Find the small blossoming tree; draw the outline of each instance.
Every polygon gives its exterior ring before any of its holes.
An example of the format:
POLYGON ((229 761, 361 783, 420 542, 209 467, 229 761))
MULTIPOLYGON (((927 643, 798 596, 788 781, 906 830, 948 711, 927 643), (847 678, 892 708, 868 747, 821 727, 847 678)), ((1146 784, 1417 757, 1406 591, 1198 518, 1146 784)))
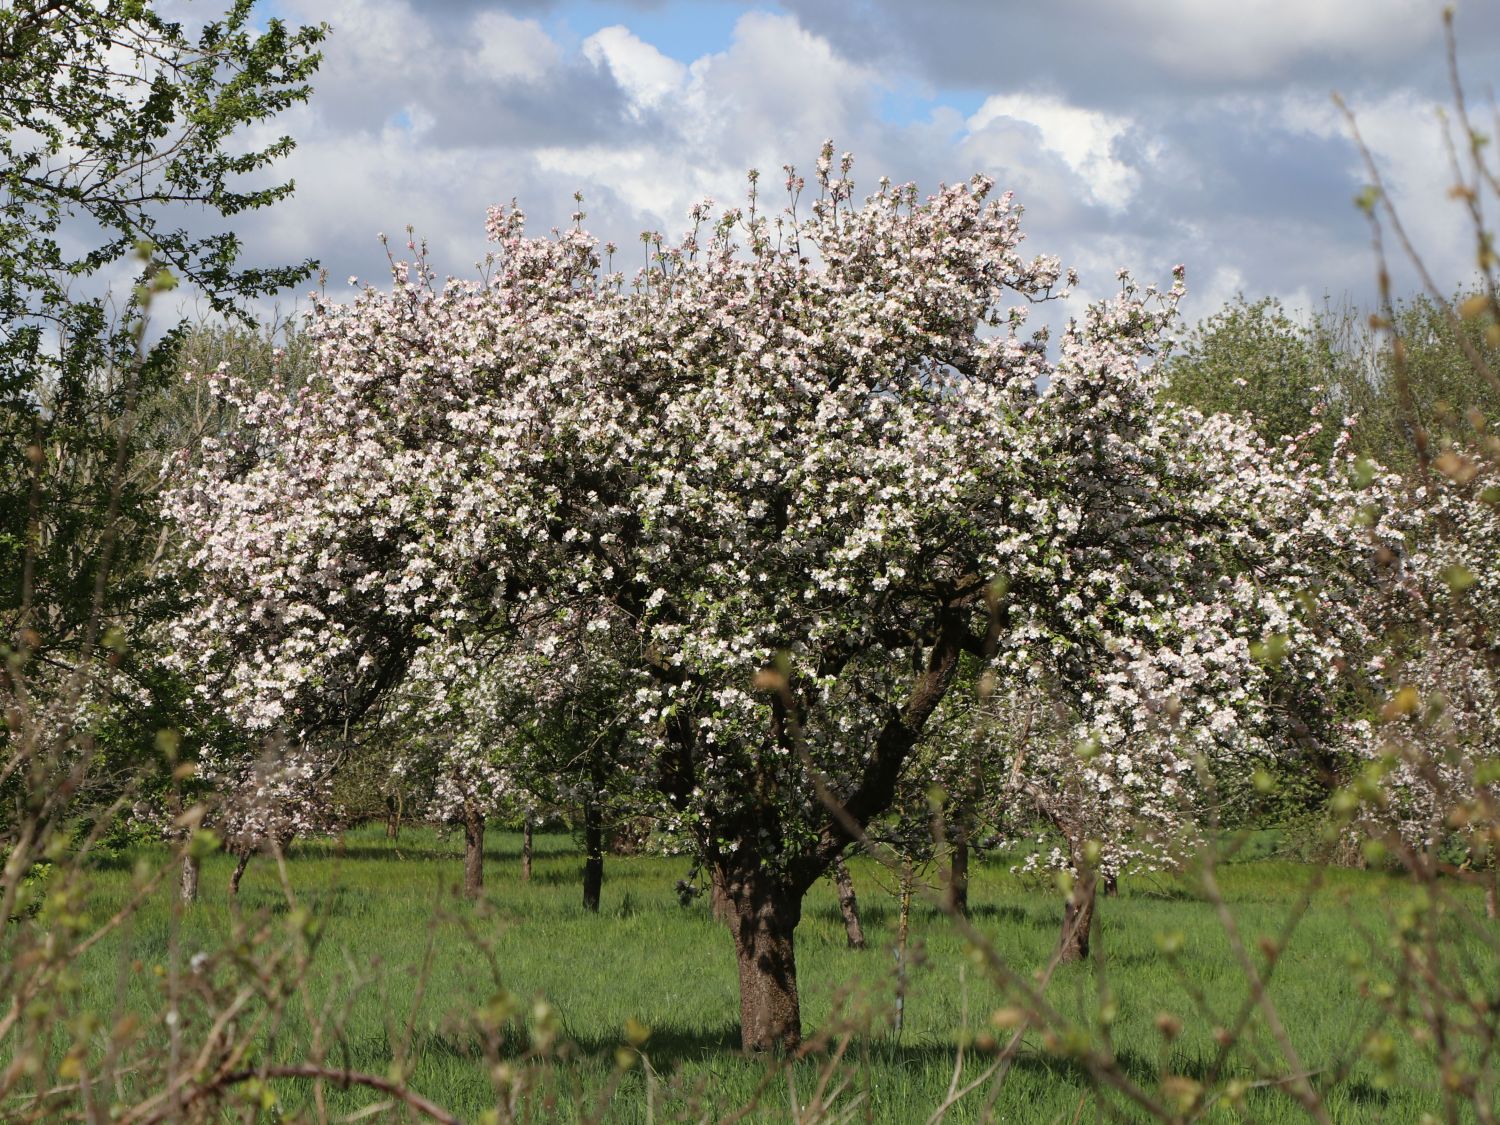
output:
POLYGON ((1317 495, 1230 421, 1205 438, 1200 416, 1160 406, 1150 364, 1176 298, 1131 284, 1066 330, 1055 363, 1026 328, 1026 309, 1064 279, 1056 259, 1022 257, 1019 208, 980 177, 927 198, 888 184, 856 206, 848 169, 825 148, 810 209, 801 210, 802 181, 788 169, 789 208, 767 216, 753 187, 746 208, 695 207, 693 230, 677 246, 650 238, 651 264, 630 280, 613 271, 582 227, 528 239, 516 207, 491 212, 495 250, 483 281, 436 283, 422 263, 398 267, 392 289, 318 311, 322 375, 297 400, 245 402, 240 415, 264 426, 256 447, 218 452, 173 495, 173 513, 199 546, 191 561, 204 596, 175 632, 183 662, 210 670, 202 686, 253 728, 302 731, 355 714, 403 679, 417 653, 443 643, 450 661, 482 661, 499 646, 545 652, 576 636, 607 638, 659 813, 692 840, 726 904, 740 972, 742 1041, 747 1050, 795 1046, 801 1034, 793 940, 804 896, 861 827, 889 808, 901 772, 969 655, 1013 673, 1048 665, 1091 691, 1089 715, 1121 776, 1131 773, 1132 726, 1165 689, 1217 736, 1216 691, 1256 676, 1248 644, 1269 615, 1299 644, 1296 561, 1278 557, 1317 495))

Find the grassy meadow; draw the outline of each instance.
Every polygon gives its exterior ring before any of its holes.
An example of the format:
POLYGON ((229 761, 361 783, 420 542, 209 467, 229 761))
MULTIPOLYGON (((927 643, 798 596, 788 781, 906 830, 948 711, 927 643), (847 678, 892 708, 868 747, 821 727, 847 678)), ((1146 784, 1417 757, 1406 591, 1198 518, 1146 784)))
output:
MULTIPOLYGON (((296 902, 318 920, 320 944, 300 996, 265 1047, 266 1058, 290 1061, 306 1057, 313 1012, 342 1009, 342 1041, 326 1052, 330 1063, 385 1075, 399 1046, 408 1042, 413 1087, 466 1120, 479 1119, 496 1104, 488 1065, 465 1019, 503 988, 524 1000, 519 1017, 536 1027, 535 998, 546 997, 560 1021, 559 1048, 543 1067, 520 1115, 535 1122, 599 1117, 611 1121, 721 1120, 761 1095, 748 1120, 793 1120, 792 1103, 812 1097, 827 1056, 812 1056, 767 1079, 767 1063, 738 1054, 736 967, 729 935, 709 917, 705 896, 684 908, 673 890, 689 864, 678 857, 609 857, 602 912, 588 915, 579 901, 581 857, 567 835, 538 835, 533 879, 520 881, 519 835, 490 831, 484 904, 458 899, 461 839, 415 826, 392 845, 374 825, 334 841, 301 842, 285 864, 296 902), (629 1019, 651 1028, 642 1064, 619 1072, 615 1060, 629 1019)), ((852 862, 869 948, 849 951, 831 882, 810 895, 797 937, 804 1024, 810 1036, 837 1019, 862 1022, 833 1078, 854 1121, 924 1122, 948 1092, 958 1043, 989 1028, 989 1014, 1005 1002, 943 917, 924 905, 914 906, 903 1029, 893 1031, 895 903, 886 874, 868 861, 852 862)), ((1102 982, 1113 1000, 1113 1046, 1130 1075, 1154 1088, 1159 1073, 1200 1074, 1215 1052, 1210 1021, 1194 1016, 1194 991, 1226 1025, 1245 999, 1246 987, 1219 923, 1185 877, 1127 880, 1118 897, 1100 900, 1105 983, 1095 963, 1060 966, 1049 984, 1048 999, 1096 1029, 1102 982), (1187 1026, 1170 1044, 1156 1027, 1160 1012, 1174 1012, 1187 1026)), ((1411 891, 1376 872, 1331 870, 1276 967, 1272 989, 1304 1065, 1319 1073, 1363 1040, 1376 1011, 1360 992, 1350 962, 1384 945, 1391 918, 1411 891)), ((226 890, 233 859, 215 855, 204 862, 201 902, 177 911, 168 885, 80 962, 77 1003, 96 1012, 157 1011, 166 965, 222 943, 233 921, 226 890)), ((995 858, 975 866, 970 891, 975 924, 1014 968, 1029 974, 1045 965, 1057 938, 1061 901, 1052 889, 1019 880, 995 858)), ((1100 1101, 1081 1074, 1031 1036, 993 1102, 992 1119, 1020 1123, 1134 1119, 1124 1101, 1100 1101)), ((1431 1074, 1405 1056, 1383 1075, 1368 1061, 1329 1089, 1329 1107, 1338 1122, 1414 1122, 1439 1109, 1431 1074)), ((1279 930, 1314 869, 1287 861, 1258 858, 1222 867, 1221 884, 1247 941, 1279 930)), ((260 857, 249 868, 237 908, 243 914, 289 912, 275 862, 260 857)), ((1217 1110, 1211 1120, 1300 1121, 1303 1113, 1288 1095, 1264 1088, 1248 1090, 1241 1110, 1217 1110)), ((101 869, 88 912, 106 918, 129 899, 131 856, 101 869)), ((379 1100, 366 1090, 325 1090, 329 1115, 350 1114, 379 1100)), ((950 1109, 948 1121, 983 1120, 988 1089, 983 1087, 950 1109)), ((307 1108, 311 1084, 287 1079, 274 1087, 282 1106, 307 1108)), ((1269 1036, 1258 1031, 1230 1058, 1250 1078, 1247 1050, 1275 1056, 1269 1036)), ((977 1075, 989 1056, 965 1057, 965 1077, 977 1075)))

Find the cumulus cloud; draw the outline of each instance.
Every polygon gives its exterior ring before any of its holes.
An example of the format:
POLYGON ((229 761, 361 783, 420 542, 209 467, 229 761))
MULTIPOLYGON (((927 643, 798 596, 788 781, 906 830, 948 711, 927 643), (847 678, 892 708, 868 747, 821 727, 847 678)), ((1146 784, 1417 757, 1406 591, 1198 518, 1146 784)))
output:
POLYGON ((1116 145, 1133 123, 1125 117, 1072 106, 1056 98, 1029 94, 990 95, 967 123, 971 137, 978 137, 998 122, 1018 122, 1031 128, 1041 149, 1060 158, 1077 179, 1079 189, 1088 200, 1118 213, 1128 205, 1141 181, 1138 172, 1115 154, 1116 145))

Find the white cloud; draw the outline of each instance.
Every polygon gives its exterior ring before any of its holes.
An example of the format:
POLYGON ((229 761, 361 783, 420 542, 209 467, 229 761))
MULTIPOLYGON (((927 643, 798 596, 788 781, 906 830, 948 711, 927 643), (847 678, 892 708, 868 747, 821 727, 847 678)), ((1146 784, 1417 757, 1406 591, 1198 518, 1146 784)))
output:
POLYGON ((561 56, 558 46, 535 21, 520 19, 499 11, 488 11, 477 14, 471 25, 471 33, 477 46, 468 59, 472 75, 481 80, 502 83, 514 81, 536 82, 559 63, 561 56))
POLYGON ((766 171, 769 186, 783 163, 811 165, 824 138, 847 139, 866 125, 880 76, 836 54, 827 41, 806 31, 791 17, 752 11, 739 18, 730 47, 681 66, 621 27, 603 29, 584 43, 584 55, 607 67, 630 99, 632 116, 653 126, 630 144, 547 145, 535 150, 536 166, 559 181, 582 187, 590 197, 612 196, 647 225, 673 235, 685 227, 688 207, 705 196, 732 203, 743 197, 747 169, 766 171))
POLYGON ((607 67, 630 99, 633 114, 639 119, 643 111, 660 107, 670 96, 681 93, 687 74, 686 67, 635 36, 625 27, 616 25, 602 29, 583 42, 582 54, 597 66, 607 67))
POLYGON ((1079 179, 1081 189, 1090 201, 1118 212, 1128 206, 1141 180, 1136 170, 1114 155, 1116 144, 1133 125, 1128 118, 1073 106, 1053 97, 1025 94, 991 95, 966 124, 971 135, 980 135, 998 121, 1016 121, 1036 128, 1040 146, 1059 157, 1079 179))

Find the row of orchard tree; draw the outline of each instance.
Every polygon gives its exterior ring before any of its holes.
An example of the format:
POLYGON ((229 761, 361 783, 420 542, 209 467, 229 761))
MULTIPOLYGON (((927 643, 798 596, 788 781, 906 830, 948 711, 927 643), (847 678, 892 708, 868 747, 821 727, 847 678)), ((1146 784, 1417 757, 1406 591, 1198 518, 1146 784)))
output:
MULTIPOLYGON (((1032 304, 1065 299, 1074 279, 1056 259, 1022 253, 1020 207, 981 177, 927 196, 885 183, 860 203, 848 159, 825 147, 810 185, 791 168, 768 204, 753 174, 743 206, 698 205, 683 240, 649 239, 650 265, 626 277, 582 226, 531 237, 515 205, 490 212, 491 255, 479 280, 438 282, 419 251, 345 306, 322 301, 280 352, 236 331, 179 332, 148 348, 143 309, 178 274, 212 292, 225 308, 306 275, 239 269, 232 240, 164 234, 151 210, 191 196, 225 213, 274 202, 282 188, 234 197, 225 182, 286 150, 224 158, 223 137, 306 95, 316 32, 249 37, 242 4, 212 41, 245 76, 227 92, 217 63, 149 105, 213 125, 121 179, 122 206, 90 214, 115 239, 95 262, 61 262, 52 233, 93 195, 25 173, 11 183, 20 270, 5 273, 6 517, 8 658, 6 791, 18 863, 50 824, 133 809, 180 832, 209 829, 241 856, 323 826, 336 779, 377 759, 436 816, 462 823, 477 865, 485 817, 505 798, 578 810, 596 903, 605 819, 642 816, 693 854, 710 882, 740 965, 742 1045, 755 1051, 799 1042, 795 936, 805 894, 853 848, 937 816, 957 858, 977 835, 1052 827, 1036 863, 1071 873, 1070 938, 1085 941, 1097 880, 1165 862, 1269 781, 1379 784, 1400 841, 1434 850, 1457 832, 1487 864, 1488 822, 1452 823, 1453 794, 1487 794, 1495 745, 1495 534, 1493 298, 1407 305, 1409 343, 1388 362, 1262 304, 1232 306, 1173 349, 1182 279, 1163 291, 1129 278, 1050 340, 1027 326, 1032 304), (150 233, 141 283, 117 332, 98 303, 68 301, 67 283, 150 233), (1453 347, 1478 387, 1450 388, 1453 347)), ((74 49, 103 51, 139 11, 80 7, 74 49)), ((120 96, 121 154, 155 144, 120 96)))

